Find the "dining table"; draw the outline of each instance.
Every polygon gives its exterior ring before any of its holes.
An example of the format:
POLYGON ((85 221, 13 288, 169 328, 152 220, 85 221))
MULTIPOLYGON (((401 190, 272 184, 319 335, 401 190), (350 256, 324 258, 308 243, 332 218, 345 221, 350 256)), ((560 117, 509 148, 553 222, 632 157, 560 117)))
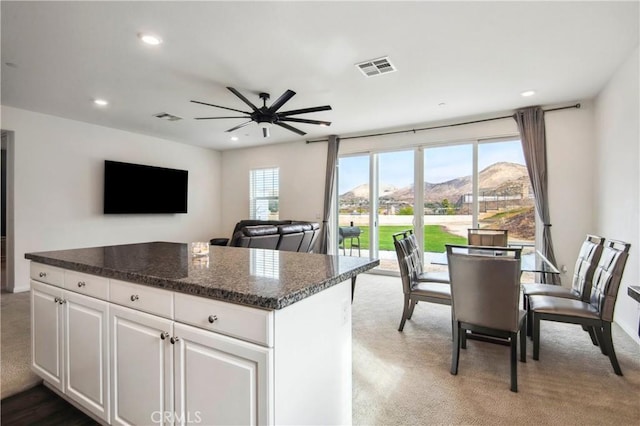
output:
MULTIPOLYGON (((538 250, 536 248, 532 251, 521 254, 521 272, 531 272, 535 273, 557 275, 562 272, 538 250)), ((446 265, 448 264, 446 252, 441 253, 435 252, 427 252, 425 254, 428 261, 433 264, 440 265, 446 265)), ((501 252, 497 247, 494 252, 495 256, 499 256, 501 252)))

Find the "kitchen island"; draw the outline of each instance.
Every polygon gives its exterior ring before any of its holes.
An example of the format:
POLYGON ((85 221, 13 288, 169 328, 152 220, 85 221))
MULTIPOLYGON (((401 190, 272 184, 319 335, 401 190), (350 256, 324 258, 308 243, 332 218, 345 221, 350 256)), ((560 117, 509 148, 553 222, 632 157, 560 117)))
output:
POLYGON ((32 369, 44 379, 46 384, 102 423, 113 424, 351 424, 351 278, 378 265, 378 260, 269 250, 211 246, 208 255, 194 257, 188 244, 158 242, 34 253, 24 256, 31 260, 32 334, 32 369))

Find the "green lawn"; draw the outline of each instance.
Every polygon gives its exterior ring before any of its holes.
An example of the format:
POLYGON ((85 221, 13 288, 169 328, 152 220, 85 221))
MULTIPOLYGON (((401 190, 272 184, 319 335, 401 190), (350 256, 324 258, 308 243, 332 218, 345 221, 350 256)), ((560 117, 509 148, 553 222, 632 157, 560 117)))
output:
MULTIPOLYGON (((460 244, 466 244, 468 239, 446 232, 443 226, 437 225, 425 225, 424 230, 425 251, 436 252, 445 252, 445 243, 460 244)), ((404 226, 380 226, 379 231, 379 250, 390 251, 395 251, 392 234, 403 231, 410 227, 404 226)), ((361 226, 359 227, 363 231, 360 237, 361 249, 369 249, 369 227, 361 226)), ((349 239, 347 239, 346 246, 347 250, 350 246, 349 239)))

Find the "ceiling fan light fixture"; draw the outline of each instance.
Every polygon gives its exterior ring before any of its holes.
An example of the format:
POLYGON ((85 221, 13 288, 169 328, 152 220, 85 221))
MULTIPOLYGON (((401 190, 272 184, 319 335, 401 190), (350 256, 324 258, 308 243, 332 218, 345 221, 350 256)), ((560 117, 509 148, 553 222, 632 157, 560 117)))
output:
POLYGON ((264 129, 268 129, 272 127, 272 123, 267 121, 262 121, 257 123, 260 128, 264 129))

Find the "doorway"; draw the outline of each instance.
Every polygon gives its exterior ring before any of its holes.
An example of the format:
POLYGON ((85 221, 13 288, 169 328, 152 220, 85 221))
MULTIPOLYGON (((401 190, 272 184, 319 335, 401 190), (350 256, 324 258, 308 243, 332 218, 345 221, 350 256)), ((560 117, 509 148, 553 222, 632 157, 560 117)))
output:
POLYGON ((13 132, 1 130, 1 172, 0 176, 1 196, 1 208, 0 215, 2 236, 1 234, 0 255, 1 266, 0 273, 0 288, 2 292, 13 291, 13 201, 13 132))

